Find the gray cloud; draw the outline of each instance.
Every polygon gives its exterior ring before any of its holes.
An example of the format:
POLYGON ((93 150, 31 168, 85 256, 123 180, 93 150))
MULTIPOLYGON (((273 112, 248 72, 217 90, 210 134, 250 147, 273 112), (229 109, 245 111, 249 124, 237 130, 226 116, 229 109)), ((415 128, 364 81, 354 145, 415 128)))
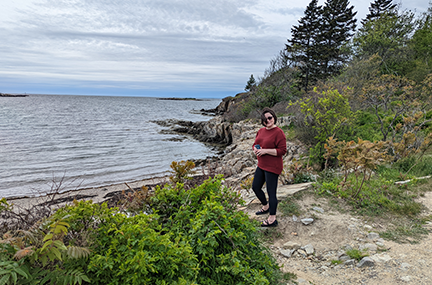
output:
MULTIPOLYGON (((291 27, 301 17, 309 1, 263 0, 244 1, 234 0, 159 0, 155 1, 127 0, 16 0, 18 7, 8 2, 0 17, 4 29, 0 29, 0 37, 8 40, 0 42, 0 84, 1 92, 23 92, 22 86, 43 92, 43 86, 58 93, 70 93, 74 90, 94 89, 101 93, 111 88, 127 93, 127 90, 153 90, 157 89, 176 90, 220 90, 240 93, 251 73, 258 77, 268 65, 269 60, 281 49, 289 36, 291 27)), ((364 16, 370 1, 356 0, 353 5, 361 4, 364 16)))

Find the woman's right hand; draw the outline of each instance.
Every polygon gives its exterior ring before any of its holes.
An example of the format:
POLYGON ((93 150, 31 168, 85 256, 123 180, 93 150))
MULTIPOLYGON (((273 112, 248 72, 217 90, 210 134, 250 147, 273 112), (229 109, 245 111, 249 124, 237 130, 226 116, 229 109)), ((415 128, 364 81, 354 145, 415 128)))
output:
POLYGON ((255 146, 253 147, 254 153, 257 157, 262 155, 262 149, 257 149, 255 146))

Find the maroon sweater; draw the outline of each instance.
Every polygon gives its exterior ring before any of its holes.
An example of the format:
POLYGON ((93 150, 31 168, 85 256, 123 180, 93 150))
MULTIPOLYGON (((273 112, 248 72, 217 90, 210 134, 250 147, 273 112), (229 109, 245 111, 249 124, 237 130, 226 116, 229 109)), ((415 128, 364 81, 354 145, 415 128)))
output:
POLYGON ((252 147, 259 143, 262 149, 277 149, 277 156, 268 155, 268 154, 258 157, 258 167, 263 170, 271 172, 280 175, 283 169, 283 163, 282 156, 287 152, 286 139, 284 132, 280 128, 276 127, 268 130, 263 126, 257 133, 254 143, 252 147))

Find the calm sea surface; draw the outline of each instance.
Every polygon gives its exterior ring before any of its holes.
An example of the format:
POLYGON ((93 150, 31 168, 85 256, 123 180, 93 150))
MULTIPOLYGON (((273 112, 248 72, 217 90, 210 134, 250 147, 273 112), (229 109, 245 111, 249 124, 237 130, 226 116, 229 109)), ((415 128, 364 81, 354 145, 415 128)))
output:
POLYGON ((151 122, 155 120, 176 119, 195 121, 205 121, 211 118, 190 112, 194 110, 215 108, 221 100, 185 101, 159 100, 155 98, 141 97, 68 96, 64 95, 31 95, 23 98, 0 98, 0 197, 36 196, 48 192, 60 182, 62 191, 93 186, 100 186, 149 178, 163 175, 169 169, 170 162, 191 159, 200 159, 215 155, 215 151, 208 146, 188 138, 181 141, 176 140, 181 135, 163 134, 159 132, 165 128, 151 122))

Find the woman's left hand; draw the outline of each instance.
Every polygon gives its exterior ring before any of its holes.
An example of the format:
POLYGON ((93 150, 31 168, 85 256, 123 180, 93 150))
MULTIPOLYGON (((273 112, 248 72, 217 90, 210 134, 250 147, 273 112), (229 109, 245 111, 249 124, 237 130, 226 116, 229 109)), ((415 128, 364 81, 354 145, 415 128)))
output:
POLYGON ((258 149, 256 153, 257 156, 261 156, 265 154, 266 154, 266 153, 265 149, 258 149))

